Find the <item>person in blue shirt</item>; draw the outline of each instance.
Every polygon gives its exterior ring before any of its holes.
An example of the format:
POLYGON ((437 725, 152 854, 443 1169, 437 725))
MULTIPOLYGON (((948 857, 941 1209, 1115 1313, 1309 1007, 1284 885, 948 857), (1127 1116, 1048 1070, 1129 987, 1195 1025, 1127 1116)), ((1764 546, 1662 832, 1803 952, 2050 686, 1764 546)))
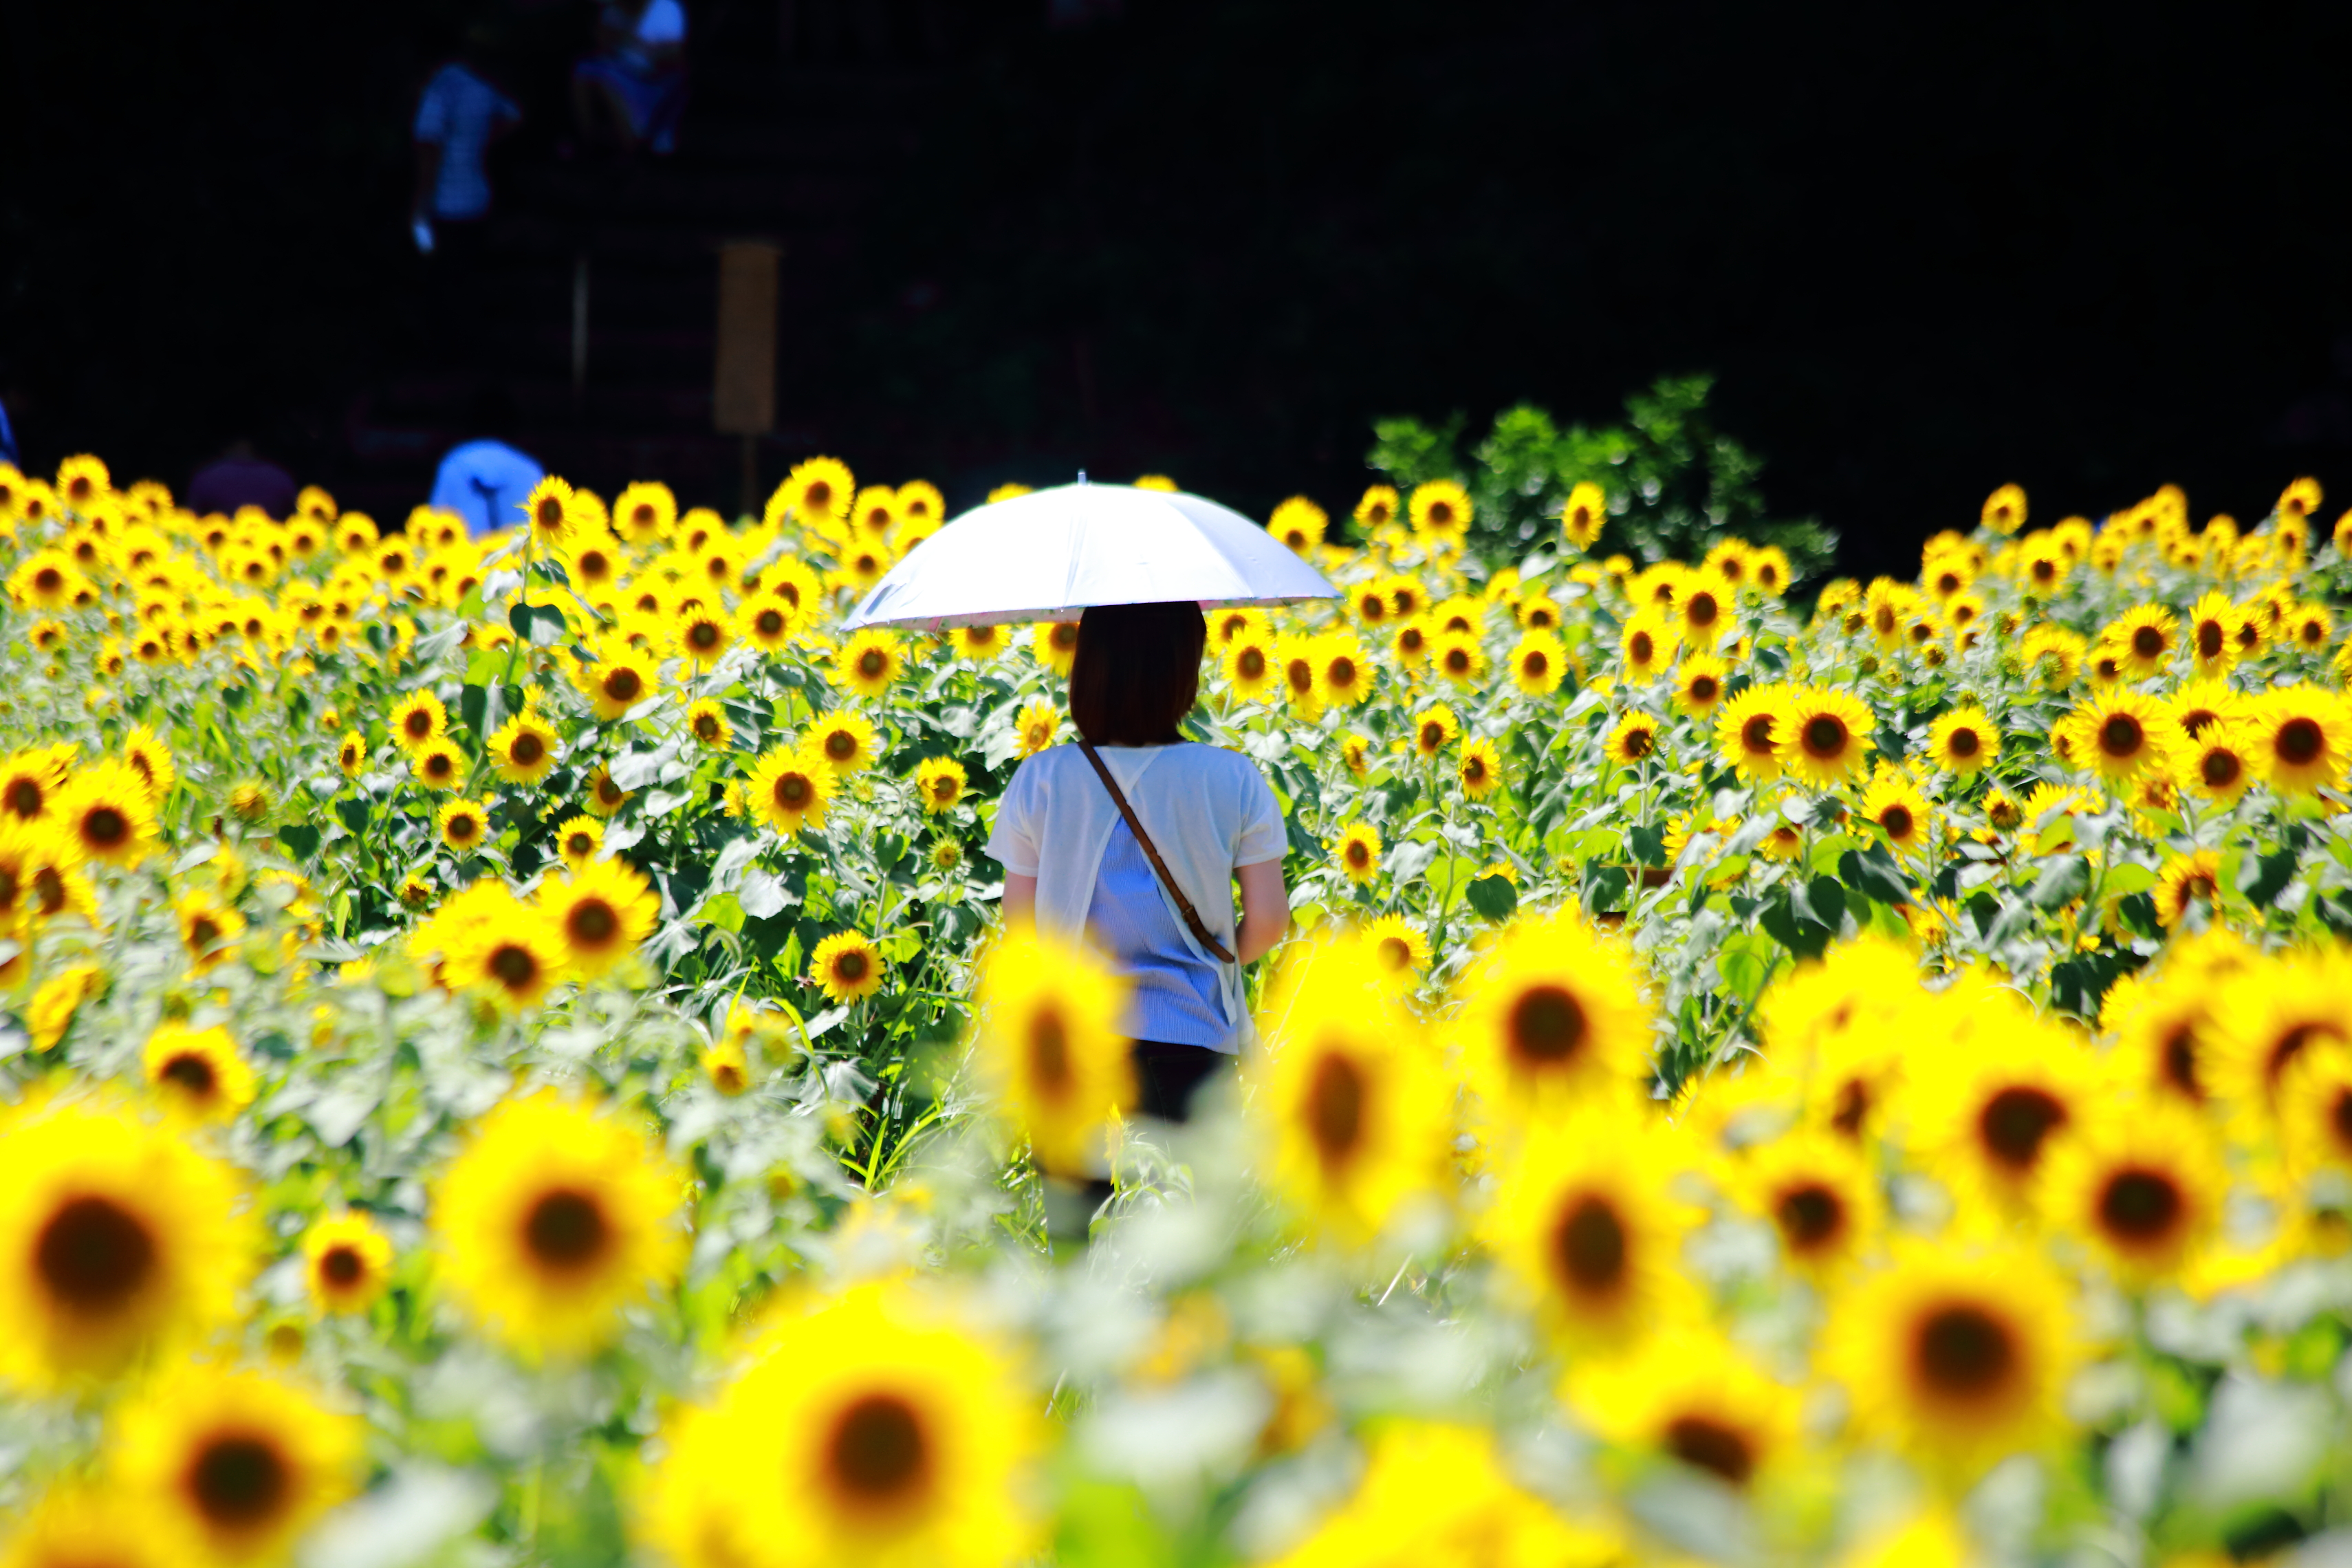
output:
POLYGON ((485 158, 491 142, 521 121, 520 109, 490 81, 479 61, 487 37, 477 28, 467 35, 467 53, 436 71, 422 93, 413 130, 417 157, 417 178, 412 217, 418 249, 429 253, 442 241, 446 226, 477 225, 490 213, 491 195, 485 158))
POLYGON ((524 504, 532 489, 546 476, 541 465, 509 443, 520 417, 511 395, 495 386, 478 395, 469 413, 468 427, 478 434, 451 449, 440 463, 429 504, 464 517, 470 536, 477 538, 519 525, 524 520, 524 504))
POLYGON ((20 461, 16 437, 8 419, 5 404, 0 404, 0 460, 14 467, 20 461))
POLYGON ((685 53, 688 20, 682 0, 606 0, 596 25, 596 51, 575 64, 572 79, 575 118, 582 137, 591 146, 606 142, 625 154, 646 148, 657 156, 672 153, 685 104, 687 82, 685 53))

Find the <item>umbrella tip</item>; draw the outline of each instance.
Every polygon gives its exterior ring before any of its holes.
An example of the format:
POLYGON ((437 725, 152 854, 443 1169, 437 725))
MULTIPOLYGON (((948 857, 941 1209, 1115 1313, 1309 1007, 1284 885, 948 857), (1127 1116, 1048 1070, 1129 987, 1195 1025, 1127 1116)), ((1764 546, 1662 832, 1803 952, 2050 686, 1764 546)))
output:
POLYGON ((1077 470, 1076 482, 1079 484, 1086 484, 1089 482, 1087 472, 1083 468, 1077 470))

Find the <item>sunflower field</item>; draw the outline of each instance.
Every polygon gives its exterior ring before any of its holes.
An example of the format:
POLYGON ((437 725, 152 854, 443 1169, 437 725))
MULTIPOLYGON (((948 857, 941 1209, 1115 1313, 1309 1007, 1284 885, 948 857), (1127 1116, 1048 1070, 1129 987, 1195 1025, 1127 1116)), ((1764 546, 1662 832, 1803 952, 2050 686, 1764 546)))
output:
POLYGON ((6 611, 0 773, 0 1562, 15 1568, 224 1564, 1018 1565, 2205 1563, 2267 1557, 2347 1528, 2352 1502, 2352 727, 2336 610, 2352 586, 2352 514, 2317 539, 2318 486, 2298 479, 2256 525, 2191 521, 2179 491, 2034 530, 2015 486, 1927 545, 1916 581, 1802 583, 1781 548, 1724 531, 1682 560, 1601 552, 1638 495, 1581 481, 1512 563, 1483 552, 1472 491, 1444 477, 1366 492, 1347 529, 1297 498, 1266 524, 1344 593, 1294 611, 1215 610, 1196 737, 1253 757, 1286 813, 1294 931, 1250 977, 1256 1034, 1238 1078, 1182 1128, 1134 1120, 1116 982, 1086 952, 997 925, 1001 874, 977 849, 1020 760, 1062 741, 1074 625, 847 633, 846 606, 944 520, 932 486, 861 487, 833 459, 801 464, 759 518, 729 521, 641 483, 608 501, 551 479, 503 535, 421 509, 393 531, 310 489, 293 518, 195 516, 85 456, 46 480, 0 468, 6 611))

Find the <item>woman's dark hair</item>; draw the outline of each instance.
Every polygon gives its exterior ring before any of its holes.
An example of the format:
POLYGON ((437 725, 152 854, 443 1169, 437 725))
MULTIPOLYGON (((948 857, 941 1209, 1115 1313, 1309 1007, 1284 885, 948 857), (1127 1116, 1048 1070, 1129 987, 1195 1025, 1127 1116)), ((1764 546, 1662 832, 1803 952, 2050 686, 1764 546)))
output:
POLYGON ((1181 742, 1180 723, 1197 701, 1207 630, 1205 618, 1195 602, 1185 601, 1090 607, 1083 612, 1068 686, 1071 715, 1080 734, 1095 745, 1145 746, 1181 742))

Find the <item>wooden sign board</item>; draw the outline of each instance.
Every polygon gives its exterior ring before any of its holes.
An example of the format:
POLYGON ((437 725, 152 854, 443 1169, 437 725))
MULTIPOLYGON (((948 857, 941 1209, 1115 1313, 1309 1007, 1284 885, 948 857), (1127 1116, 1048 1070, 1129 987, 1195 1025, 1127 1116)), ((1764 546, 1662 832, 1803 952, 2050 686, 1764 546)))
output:
POLYGON ((756 436, 771 431, 775 420, 776 370, 780 247, 767 241, 725 243, 719 249, 714 395, 714 426, 720 433, 756 436))

